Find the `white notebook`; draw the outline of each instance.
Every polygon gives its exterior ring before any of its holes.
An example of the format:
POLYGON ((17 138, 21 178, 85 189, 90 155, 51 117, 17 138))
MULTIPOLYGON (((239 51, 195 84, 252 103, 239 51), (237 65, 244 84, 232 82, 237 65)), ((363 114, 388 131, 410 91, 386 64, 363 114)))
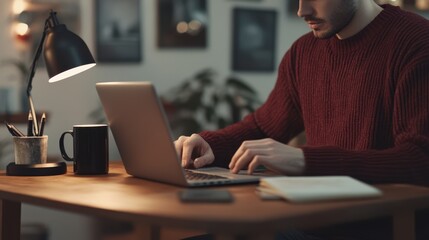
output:
POLYGON ((346 176, 322 176, 320 177, 279 177, 261 178, 258 190, 263 199, 270 199, 283 198, 292 202, 305 202, 329 200, 340 199, 348 199, 359 198, 378 197, 383 194, 379 189, 353 178, 346 176))

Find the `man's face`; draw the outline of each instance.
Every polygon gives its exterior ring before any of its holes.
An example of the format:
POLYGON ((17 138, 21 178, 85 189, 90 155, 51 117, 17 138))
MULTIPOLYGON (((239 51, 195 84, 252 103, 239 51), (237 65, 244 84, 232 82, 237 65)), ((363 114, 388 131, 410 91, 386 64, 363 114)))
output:
POLYGON ((297 15, 303 18, 307 22, 315 37, 320 38, 329 38, 340 32, 343 28, 349 24, 355 13, 357 9, 357 5, 356 0, 299 0, 299 9, 297 15))

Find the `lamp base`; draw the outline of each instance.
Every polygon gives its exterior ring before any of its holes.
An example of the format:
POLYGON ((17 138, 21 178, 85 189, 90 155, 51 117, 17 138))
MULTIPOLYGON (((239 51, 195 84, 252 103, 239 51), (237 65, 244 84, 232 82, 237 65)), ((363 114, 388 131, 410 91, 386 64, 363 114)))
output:
POLYGON ((12 162, 7 165, 6 172, 6 174, 10 176, 39 176, 60 175, 66 173, 67 169, 66 163, 64 162, 47 163, 41 164, 16 164, 12 162))

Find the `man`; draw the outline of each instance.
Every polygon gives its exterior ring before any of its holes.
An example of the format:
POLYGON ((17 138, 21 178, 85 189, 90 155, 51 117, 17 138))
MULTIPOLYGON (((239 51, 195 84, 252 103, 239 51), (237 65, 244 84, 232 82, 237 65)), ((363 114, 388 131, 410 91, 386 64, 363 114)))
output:
MULTIPOLYGON (((182 136, 174 143, 181 156, 183 167, 201 167, 212 164, 228 167, 235 173, 246 167, 251 174, 257 166, 261 165, 285 175, 348 175, 370 183, 397 182, 429 185, 429 21, 417 15, 389 5, 378 6, 373 0, 299 0, 298 16, 307 22, 311 32, 298 39, 285 55, 279 67, 277 82, 266 102, 258 109, 240 122, 218 131, 207 131, 187 137, 182 136), (291 139, 304 130, 307 138, 307 145, 297 148, 286 145, 291 139)), ((347 226, 338 226, 325 232, 331 238, 340 236, 374 239, 389 239, 391 223, 383 220, 347 226)), ((292 234, 284 236, 296 239, 306 238, 292 234)), ((418 232, 419 238, 429 239, 418 232)), ((325 236, 322 230, 318 236, 325 236)))
POLYGON ((389 5, 379 6, 372 0, 300 0, 298 14, 307 22, 311 32, 298 39, 285 55, 279 67, 277 82, 266 102, 258 109, 240 122, 218 131, 207 131, 187 137, 182 136, 174 144, 181 155, 183 167, 198 167, 213 164, 228 167, 235 173, 246 167, 251 174, 259 164, 285 175, 348 175, 370 183, 399 182, 429 185, 429 21, 419 16, 389 5), (285 144, 305 129, 308 144, 298 149, 285 144))

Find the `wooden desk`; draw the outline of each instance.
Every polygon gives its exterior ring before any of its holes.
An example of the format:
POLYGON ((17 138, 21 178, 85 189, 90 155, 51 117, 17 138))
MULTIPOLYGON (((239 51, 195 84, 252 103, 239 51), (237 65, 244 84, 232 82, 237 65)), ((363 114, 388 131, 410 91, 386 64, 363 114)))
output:
POLYGON ((301 204, 292 204, 285 201, 263 201, 254 193, 255 185, 233 186, 227 188, 234 194, 235 202, 228 204, 185 204, 180 202, 177 195, 181 188, 135 178, 126 175, 121 164, 111 163, 109 175, 96 176, 78 176, 73 174, 70 168, 67 174, 56 176, 34 177, 13 177, 0 173, 1 224, 0 235, 3 240, 19 239, 21 203, 25 203, 94 216, 133 222, 140 229, 143 236, 138 239, 159 239, 160 227, 170 227, 204 231, 216 233, 219 239, 232 239, 237 236, 243 236, 249 239, 269 239, 277 230, 298 229, 307 229, 351 221, 366 219, 381 216, 392 215, 394 219, 394 232, 396 240, 414 238, 414 209, 429 207, 429 189, 421 187, 406 185, 382 185, 378 186, 384 193, 383 198, 361 200, 335 201, 321 203, 301 204))

